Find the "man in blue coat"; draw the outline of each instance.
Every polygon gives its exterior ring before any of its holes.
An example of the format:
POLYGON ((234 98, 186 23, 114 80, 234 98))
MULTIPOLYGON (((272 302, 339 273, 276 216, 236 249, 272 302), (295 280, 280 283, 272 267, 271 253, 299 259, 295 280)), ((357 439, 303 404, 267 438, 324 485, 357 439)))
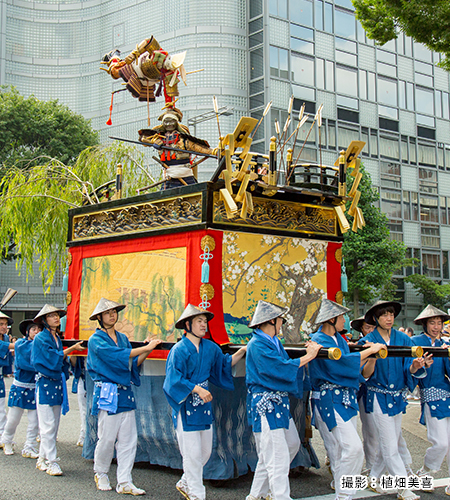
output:
POLYGON ((94 455, 94 463, 95 481, 98 489, 104 491, 111 490, 108 474, 115 450, 117 461, 117 482, 116 491, 121 494, 144 495, 145 491, 135 486, 132 481, 132 470, 136 453, 137 441, 137 431, 135 413, 136 404, 131 385, 140 386, 139 367, 154 348, 161 343, 161 339, 154 339, 142 347, 133 348, 125 334, 114 330, 118 319, 118 313, 126 307, 108 299, 102 298, 91 315, 89 320, 98 321, 99 326, 88 341, 87 369, 95 384, 93 397, 92 414, 98 416, 98 439, 94 455))
MULTIPOLYGON (((440 470, 443 460, 447 455, 447 462, 450 457, 450 384, 449 380, 450 372, 450 361, 448 357, 436 357, 427 361, 427 376, 419 380, 419 384, 422 410, 420 420, 427 428, 427 437, 432 446, 427 449, 424 459, 424 466, 417 472, 418 476, 428 476, 440 470)), ((423 327, 423 333, 411 338, 414 345, 440 347, 448 349, 448 344, 444 343, 441 337, 444 322, 450 320, 450 315, 429 304, 417 317, 414 323, 423 327)), ((445 493, 450 496, 450 484, 445 488, 445 493)), ((450 463, 447 464, 450 472, 450 463)))
POLYGON ((212 396, 208 388, 209 382, 223 389, 234 390, 231 368, 243 357, 246 351, 246 345, 231 356, 223 353, 217 344, 204 338, 208 330, 208 323, 215 315, 189 303, 176 324, 176 328, 185 330, 185 335, 170 351, 166 365, 166 377, 163 387, 164 392, 171 407, 179 447, 183 462, 183 475, 175 487, 188 500, 204 500, 206 494, 202 479, 204 466, 212 453, 212 425, 214 418, 211 401, 212 396))
POLYGON ((299 359, 290 359, 278 337, 284 320, 283 315, 289 310, 271 303, 259 300, 249 327, 254 329, 253 336, 248 345, 246 364, 246 381, 248 389, 248 406, 249 422, 253 429, 258 457, 258 461, 250 493, 246 500, 256 500, 262 497, 277 500, 290 500, 289 470, 291 462, 299 450, 300 442, 298 433, 290 412, 289 395, 303 399, 303 388, 304 366, 316 356, 321 346, 313 341, 306 344, 307 354, 299 359))
MULTIPOLYGON (((366 413, 374 420, 379 446, 377 457, 370 473, 371 477, 379 478, 387 470, 389 475, 407 478, 407 472, 399 450, 399 444, 401 437, 401 426, 402 414, 406 411, 407 401, 407 390, 413 391, 417 383, 417 379, 426 375, 424 368, 427 358, 423 357, 414 359, 410 357, 404 358, 389 356, 385 359, 371 359, 364 365, 362 373, 367 380, 366 385, 367 391, 363 398, 366 413)), ((363 338, 360 342, 375 342, 390 346, 414 346, 409 336, 393 328, 395 317, 400 313, 401 303, 393 301, 378 301, 366 312, 365 319, 367 323, 375 325, 375 329, 363 338)), ((399 500, 416 500, 420 497, 408 488, 399 488, 398 493, 399 500)))

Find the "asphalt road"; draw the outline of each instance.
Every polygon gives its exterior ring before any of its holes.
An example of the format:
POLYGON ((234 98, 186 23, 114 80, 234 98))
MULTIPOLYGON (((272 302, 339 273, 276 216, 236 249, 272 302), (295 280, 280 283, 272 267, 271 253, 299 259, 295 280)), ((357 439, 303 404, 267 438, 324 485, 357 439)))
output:
MULTIPOLYGON (((24 441, 27 423, 25 415, 19 426, 16 438, 18 452, 12 456, 5 456, 0 450, 0 500, 104 500, 121 498, 114 492, 101 492, 96 489, 93 477, 92 462, 81 457, 81 448, 76 446, 79 428, 79 414, 75 395, 70 394, 70 412, 61 418, 60 430, 58 440, 58 453, 64 474, 60 477, 52 477, 36 469, 35 460, 22 458, 20 452, 24 441)), ((181 475, 181 471, 151 465, 144 463, 137 463, 133 471, 134 484, 148 492, 144 498, 163 500, 182 500, 181 495, 175 490, 175 485, 181 475)), ((321 500, 333 500, 334 496, 329 486, 331 478, 325 466, 320 468, 293 472, 291 476, 291 495, 293 499, 314 498, 321 500)), ((417 471, 422 465, 423 457, 428 445, 425 428, 417 422, 421 407, 416 403, 411 403, 403 420, 403 432, 413 458, 413 468, 417 471)), ((249 473, 239 478, 219 484, 206 481, 207 500, 244 500, 250 489, 253 474, 249 473)), ((319 433, 314 431, 313 446, 323 465, 325 454, 319 433)), ((421 499, 437 500, 448 499, 443 487, 439 487, 433 494, 421 493, 421 499)), ((382 499, 394 499, 395 495, 378 495, 365 491, 356 497, 362 498, 370 497, 382 499)), ((448 468, 444 461, 443 470, 434 476, 438 478, 448 478, 448 468)), ((115 467, 113 463, 110 475, 111 484, 115 485, 115 467)), ((7 389, 11 383, 11 378, 7 378, 7 389)))

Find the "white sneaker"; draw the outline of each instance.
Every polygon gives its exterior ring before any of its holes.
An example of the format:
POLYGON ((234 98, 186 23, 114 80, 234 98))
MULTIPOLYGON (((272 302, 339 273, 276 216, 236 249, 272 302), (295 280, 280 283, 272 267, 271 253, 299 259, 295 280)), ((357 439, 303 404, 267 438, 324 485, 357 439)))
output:
POLYGON ((98 490, 104 491, 108 491, 112 489, 108 476, 106 473, 96 473, 94 477, 96 485, 98 490))
POLYGON ((78 440, 76 444, 77 447, 83 447, 84 443, 84 441, 80 440, 78 440))
POLYGON ((136 496, 140 495, 144 495, 146 493, 145 490, 136 487, 133 483, 129 482, 127 483, 122 483, 117 485, 116 488, 116 492, 120 494, 130 494, 136 496))
POLYGON ((29 449, 23 449, 22 452, 22 457, 27 458, 36 459, 40 456, 39 455, 38 451, 32 448, 27 448, 29 449))
POLYGON ((36 468, 42 471, 46 471, 48 467, 48 465, 46 461, 43 457, 38 457, 37 463, 36 464, 36 468))
POLYGON ((14 453, 14 444, 12 443, 4 443, 3 449, 5 455, 13 455, 14 453))
POLYGON ((398 490, 397 497, 397 499, 402 500, 420 500, 420 496, 414 493, 412 490, 408 489, 401 489, 403 490, 398 490))
POLYGON ((63 473, 60 466, 59 465, 56 461, 51 461, 53 462, 49 462, 46 472, 50 475, 53 476, 61 476, 63 473))

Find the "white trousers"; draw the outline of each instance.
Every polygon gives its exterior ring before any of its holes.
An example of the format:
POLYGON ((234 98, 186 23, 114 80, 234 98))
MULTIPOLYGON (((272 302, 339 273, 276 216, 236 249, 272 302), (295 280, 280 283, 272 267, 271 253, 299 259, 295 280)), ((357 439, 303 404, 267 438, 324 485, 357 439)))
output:
POLYGON ((428 439, 432 446, 427 449, 424 460, 424 464, 430 471, 435 472, 440 470, 443 460, 446 455, 450 475, 450 417, 439 419, 431 416, 430 410, 428 404, 425 404, 424 413, 428 439))
POLYGON ((0 398, 0 436, 2 435, 6 424, 7 419, 6 412, 6 405, 7 401, 6 398, 0 398))
POLYGON ((132 477, 131 473, 134 463, 137 445, 137 433, 135 411, 128 411, 108 416, 108 412, 104 410, 100 410, 98 414, 98 441, 96 445, 94 456, 94 472, 108 474, 114 454, 114 449, 116 450, 117 466, 117 484, 132 482, 132 477))
MULTIPOLYGON (((1 440, 2 443, 13 443, 15 433, 25 409, 18 407, 11 407, 8 412, 7 421, 1 440)), ((37 450, 37 436, 39 431, 37 410, 27 410, 28 424, 26 437, 26 441, 24 446, 23 451, 33 450, 37 450)))
MULTIPOLYGON (((375 419, 373 417, 373 413, 366 413, 362 399, 359 399, 359 405, 360 413, 359 413, 362 426, 362 431, 365 461, 365 467, 370 471, 375 462, 379 448, 378 438, 375 419)), ((412 463, 412 458, 402 434, 400 433, 398 448, 401 457, 405 466, 406 467, 410 467, 412 463)))
POLYGON ((372 467, 370 476, 378 478, 386 471, 393 476, 397 475, 403 477, 407 476, 406 468, 399 450, 399 445, 401 434, 402 413, 392 416, 382 413, 377 397, 375 396, 372 416, 376 430, 379 444, 379 448, 376 459, 372 467))
MULTIPOLYGON (((54 406, 44 405, 37 403, 37 412, 39 424, 40 441, 39 454, 39 458, 45 459, 50 462, 56 461, 57 455, 56 443, 60 420, 61 414, 61 405, 54 406)), ((38 394, 35 395, 38 402, 38 394)))
POLYGON ((77 389, 77 396, 78 404, 80 415, 80 432, 79 436, 78 441, 83 442, 85 438, 86 432, 86 424, 87 404, 86 391, 84 387, 84 381, 80 378, 77 389))
POLYGON ((213 438, 212 425, 209 429, 200 431, 184 431, 181 414, 177 418, 177 426, 176 431, 177 439, 183 463, 183 477, 180 479, 187 484, 189 494, 193 499, 204 500, 206 495, 205 488, 203 484, 203 467, 209 460, 212 450, 212 442, 213 438))
POLYGON ((255 471, 250 494, 256 498, 268 496, 269 488, 274 500, 291 500, 290 493, 289 475, 290 465, 293 459, 296 455, 300 446, 300 439, 292 417, 289 422, 289 429, 282 428, 271 430, 268 423, 267 419, 264 415, 261 419, 261 432, 257 433, 253 433, 255 440, 258 457, 258 462, 255 471))
POLYGON ((362 442, 357 432, 357 415, 345 422, 340 415, 335 411, 336 425, 330 432, 322 419, 319 412, 315 409, 315 420, 328 454, 335 484, 336 498, 351 498, 356 492, 356 490, 341 489, 341 477, 344 475, 356 475, 360 474, 364 459, 362 442))

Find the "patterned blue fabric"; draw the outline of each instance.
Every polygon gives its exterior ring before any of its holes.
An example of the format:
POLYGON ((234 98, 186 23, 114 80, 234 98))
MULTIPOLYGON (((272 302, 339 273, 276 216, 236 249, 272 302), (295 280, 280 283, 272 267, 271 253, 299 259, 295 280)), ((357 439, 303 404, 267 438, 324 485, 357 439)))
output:
POLYGON ((37 403, 43 405, 58 406, 62 405, 63 401, 63 394, 62 379, 56 380, 51 379, 44 376, 38 375, 36 383, 37 403))
POLYGON ((284 428, 289 429, 289 420, 291 416, 289 399, 288 394, 298 396, 303 393, 303 368, 299 368, 300 359, 290 359, 288 355, 277 338, 275 342, 260 330, 256 329, 251 340, 248 345, 246 359, 246 381, 248 389, 247 407, 248 417, 248 423, 252 426, 253 432, 261 432, 261 415, 265 416, 271 429, 284 428))
POLYGON ((29 410, 36 410, 36 400, 35 389, 19 387, 12 383, 9 393, 8 404, 9 407, 17 407, 29 410))
POLYGON ((94 403, 92 407, 92 411, 94 415, 98 415, 98 402, 100 397, 101 387, 103 382, 118 384, 118 396, 117 409, 114 413, 119 413, 136 409, 134 394, 131 385, 140 386, 139 368, 137 365, 138 356, 130 359, 131 345, 127 337, 122 333, 116 331, 117 341, 117 345, 107 333, 98 328, 95 333, 90 338, 88 344, 88 353, 86 367, 89 374, 94 381, 98 382, 93 390, 94 396, 94 403))
MULTIPOLYGON (((213 449, 211 457, 204 469, 203 479, 225 480, 248 474, 248 468, 254 471, 257 461, 255 445, 251 430, 246 421, 246 386, 244 377, 233 379, 235 391, 225 391, 209 383, 209 389, 213 396, 212 408, 215 420, 213 427, 213 449)), ((136 399, 136 417, 138 440, 135 462, 146 462, 175 469, 182 469, 182 461, 177 442, 171 414, 171 409, 162 395, 164 376, 141 376, 141 386, 133 388, 136 399)), ((291 464, 292 468, 301 466, 319 468, 319 461, 313 449, 305 438, 306 415, 308 404, 308 395, 306 392, 303 399, 290 398, 290 410, 300 435, 302 442, 299 452, 291 464)), ((91 414, 94 383, 87 373, 87 432, 82 456, 87 459, 93 459, 97 435, 97 417, 91 414)))
POLYGON ((172 417, 176 428, 178 414, 182 419, 184 431, 204 430, 210 428, 214 418, 211 402, 197 402, 201 398, 191 393, 196 384, 206 386, 208 381, 222 388, 230 391, 234 389, 231 370, 231 356, 223 354, 218 345, 207 339, 201 339, 198 352, 196 346, 184 335, 181 340, 170 351, 166 365, 166 379, 163 386, 164 393, 172 409, 172 417))
MULTIPOLYGON (((388 415, 393 416, 406 411, 407 402, 403 395, 405 390, 408 389, 412 392, 417 383, 411 374, 410 368, 413 358, 388 357, 384 359, 377 359, 373 375, 366 382, 366 387, 367 391, 363 398, 364 406, 367 413, 372 413, 373 409, 374 397, 377 397, 378 402, 383 413, 388 415)), ((411 339, 404 333, 391 328, 390 345, 409 346, 413 345, 411 339)), ((387 344, 376 328, 369 334, 359 341, 359 343, 371 342, 387 344)))
POLYGON ((315 358, 309 365, 309 370, 312 389, 311 401, 313 408, 317 410, 330 431, 337 425, 334 410, 339 414, 344 421, 348 421, 358 413, 357 394, 360 382, 364 380, 360 373, 360 353, 350 353, 348 345, 341 335, 330 336, 323 333, 320 327, 318 332, 312 335, 312 340, 327 348, 339 347, 342 357, 338 360, 321 359, 315 358))
MULTIPOLYGON (((440 419, 450 417, 450 382, 448 378, 450 374, 450 361, 448 357, 444 358, 433 357, 433 365, 426 369, 426 377, 418 379, 418 382, 421 394, 421 406, 422 410, 420 419, 420 423, 425 425, 424 410, 425 404, 428 404, 431 416, 440 419)), ((432 346, 430 337, 424 333, 420 335, 416 336, 411 339, 414 345, 423 346, 432 346)), ((435 341, 435 347, 447 346, 441 339, 435 341)))

